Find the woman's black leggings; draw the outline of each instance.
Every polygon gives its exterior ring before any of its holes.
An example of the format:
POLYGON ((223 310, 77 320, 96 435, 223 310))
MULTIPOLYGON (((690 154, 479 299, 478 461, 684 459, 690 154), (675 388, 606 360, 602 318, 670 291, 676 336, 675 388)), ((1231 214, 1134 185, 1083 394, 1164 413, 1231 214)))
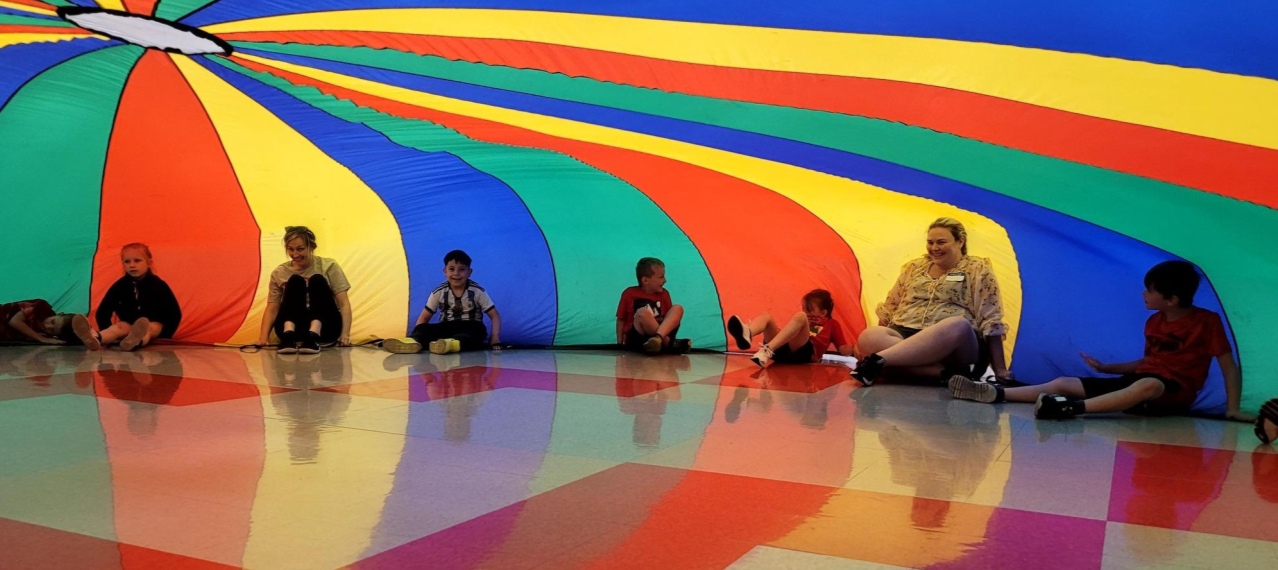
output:
POLYGON ((321 324, 320 343, 330 343, 336 341, 341 334, 342 320, 334 295, 325 277, 318 274, 306 279, 297 275, 292 276, 284 285, 284 294, 280 311, 273 325, 276 336, 282 335, 286 321, 294 323, 295 330, 300 334, 309 331, 312 320, 319 320, 321 324))

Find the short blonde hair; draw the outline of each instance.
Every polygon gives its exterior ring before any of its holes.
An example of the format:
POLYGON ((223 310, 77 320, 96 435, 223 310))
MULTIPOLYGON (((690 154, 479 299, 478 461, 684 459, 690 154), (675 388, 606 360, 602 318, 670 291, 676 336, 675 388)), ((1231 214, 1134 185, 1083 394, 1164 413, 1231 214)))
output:
POLYGON ((944 228, 949 230, 953 235, 955 240, 964 243, 961 247, 961 254, 967 255, 967 232, 963 224, 954 218, 946 217, 941 217, 936 220, 929 226, 928 230, 939 228, 944 228))

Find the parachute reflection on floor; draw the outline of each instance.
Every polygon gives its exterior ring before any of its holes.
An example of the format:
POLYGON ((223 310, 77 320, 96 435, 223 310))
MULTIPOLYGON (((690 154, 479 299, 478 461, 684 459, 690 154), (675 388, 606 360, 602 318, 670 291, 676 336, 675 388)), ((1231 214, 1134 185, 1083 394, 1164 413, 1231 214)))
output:
POLYGON ((938 389, 896 386, 856 387, 841 366, 777 366, 760 373, 744 356, 700 355, 651 358, 609 352, 523 351, 453 355, 393 355, 366 349, 332 350, 310 357, 216 349, 159 347, 136 353, 87 354, 67 347, 0 348, 0 567, 7 568, 534 568, 1007 568, 1278 567, 1278 454, 1256 446, 1248 426, 1212 420, 1116 418, 1035 423, 1028 406, 991 406, 952 400, 938 389))

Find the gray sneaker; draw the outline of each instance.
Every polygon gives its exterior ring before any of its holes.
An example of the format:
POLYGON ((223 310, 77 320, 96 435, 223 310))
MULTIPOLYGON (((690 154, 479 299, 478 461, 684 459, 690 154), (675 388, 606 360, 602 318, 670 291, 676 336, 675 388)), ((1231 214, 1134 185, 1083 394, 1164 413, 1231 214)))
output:
POLYGON ((981 382, 976 382, 962 375, 953 375, 948 382, 948 388, 951 395, 955 398, 993 404, 998 398, 998 390, 996 386, 981 382))

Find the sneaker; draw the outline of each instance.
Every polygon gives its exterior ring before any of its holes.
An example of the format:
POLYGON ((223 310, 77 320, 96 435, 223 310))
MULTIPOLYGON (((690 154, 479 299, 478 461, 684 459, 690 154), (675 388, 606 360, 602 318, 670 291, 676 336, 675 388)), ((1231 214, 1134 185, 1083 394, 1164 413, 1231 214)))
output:
POLYGON ((985 403, 993 403, 997 401, 1000 391, 998 387, 990 384, 974 381, 963 375, 959 374, 951 377, 948 382, 948 388, 950 393, 954 398, 985 403))
POLYGON ((133 351, 142 346, 151 321, 145 317, 141 317, 131 325, 129 334, 118 344, 123 351, 133 351))
POLYGON ((383 344, 383 349, 391 353, 400 354, 411 354, 420 353, 423 348, 419 342, 409 336, 404 338, 393 338, 385 340, 383 344))
POLYGON ((280 354, 296 354, 298 351, 297 347, 298 341, 297 335, 295 331, 290 330, 288 331, 284 331, 280 336, 277 353, 280 354))
POLYGON ((649 354, 656 354, 660 353, 663 347, 663 342, 660 336, 653 336, 645 341, 643 345, 643 350, 649 354))
POLYGON ((735 341, 739 350, 748 350, 751 345, 752 334, 749 329, 738 316, 734 315, 730 317, 727 323, 728 332, 735 341))
POLYGON ((77 338, 81 341, 88 350, 93 351, 98 351, 102 349, 100 340, 92 329, 86 316, 77 314, 73 316, 71 321, 72 329, 77 338))
POLYGON ((460 341, 456 339, 440 339, 429 343, 429 351, 434 354, 446 354, 460 352, 460 341))
POLYGON ((296 351, 301 354, 317 354, 322 350, 319 341, 319 335, 313 332, 310 332, 302 337, 298 344, 296 351))
POLYGON ((670 353, 677 354, 685 354, 690 352, 692 344, 690 339, 671 339, 671 340, 667 348, 670 353))
POLYGON ((764 344, 759 351, 756 352, 750 359, 761 368, 766 368, 770 363, 774 355, 774 352, 768 345, 764 344))
POLYGON ((885 365, 884 359, 876 353, 869 355, 858 361, 856 367, 851 372, 851 376, 856 379, 864 386, 872 386, 881 374, 885 365))
POLYGON ((1080 400, 1069 398, 1065 396, 1054 394, 1040 394, 1035 404, 1035 419, 1070 419, 1076 416, 1079 412, 1077 404, 1080 400))

